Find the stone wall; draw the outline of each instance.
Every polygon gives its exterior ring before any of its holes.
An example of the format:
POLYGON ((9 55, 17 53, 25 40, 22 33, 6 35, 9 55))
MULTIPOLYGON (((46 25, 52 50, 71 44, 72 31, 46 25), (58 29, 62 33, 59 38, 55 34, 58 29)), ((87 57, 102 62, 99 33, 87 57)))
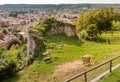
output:
POLYGON ((51 30, 49 31, 48 32, 49 35, 55 34, 59 34, 63 33, 70 37, 72 37, 76 35, 76 27, 73 25, 65 23, 62 24, 54 23, 53 22, 51 30))
POLYGON ((76 36, 76 27, 72 25, 65 25, 64 30, 65 34, 70 37, 73 36, 73 37, 76 36))
POLYGON ((36 31, 31 29, 32 28, 28 28, 28 42, 27 55, 28 56, 32 55, 40 51, 43 46, 44 48, 44 41, 42 33, 36 31))

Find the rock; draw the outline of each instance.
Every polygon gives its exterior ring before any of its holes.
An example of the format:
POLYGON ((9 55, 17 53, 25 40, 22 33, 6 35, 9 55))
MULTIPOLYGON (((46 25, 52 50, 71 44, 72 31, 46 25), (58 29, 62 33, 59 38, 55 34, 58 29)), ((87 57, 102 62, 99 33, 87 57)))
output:
POLYGON ((50 55, 50 51, 46 51, 48 52, 44 52, 43 55, 45 56, 50 55))
POLYGON ((47 57, 43 58, 44 61, 48 61, 51 60, 51 57, 47 57))
POLYGON ((91 60, 91 55, 87 54, 89 55, 86 55, 82 56, 83 64, 87 66, 91 65, 91 63, 90 58, 91 60))
POLYGON ((47 45, 48 49, 53 49, 56 45, 56 43, 51 43, 47 45))

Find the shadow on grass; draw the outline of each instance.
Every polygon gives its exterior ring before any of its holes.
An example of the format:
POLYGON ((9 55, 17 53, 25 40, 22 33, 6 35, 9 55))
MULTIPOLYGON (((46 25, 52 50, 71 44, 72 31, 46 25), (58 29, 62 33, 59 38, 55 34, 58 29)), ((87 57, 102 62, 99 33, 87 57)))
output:
POLYGON ((117 81, 116 79, 116 82, 120 82, 120 79, 117 78, 120 78, 120 75, 116 73, 115 73, 112 75, 118 79, 117 81))
POLYGON ((41 54, 45 52, 46 52, 46 48, 42 48, 40 52, 35 53, 34 58, 38 58, 36 59, 41 60, 45 57, 41 54))
POLYGON ((1 81, 0 82, 18 82, 19 78, 20 80, 21 75, 17 74, 14 75, 5 80, 1 81))
POLYGON ((107 43, 109 41, 100 37, 98 37, 92 40, 97 43, 102 43, 100 44, 104 43, 107 43))
POLYGON ((120 78, 119 80, 116 81, 119 82, 120 82, 120 78))
POLYGON ((82 46, 83 43, 84 42, 76 38, 65 36, 67 35, 61 34, 54 34, 56 35, 52 35, 48 36, 50 35, 44 37, 46 42, 49 43, 57 43, 58 44, 60 43, 63 44, 61 43, 65 44, 78 46, 82 46))

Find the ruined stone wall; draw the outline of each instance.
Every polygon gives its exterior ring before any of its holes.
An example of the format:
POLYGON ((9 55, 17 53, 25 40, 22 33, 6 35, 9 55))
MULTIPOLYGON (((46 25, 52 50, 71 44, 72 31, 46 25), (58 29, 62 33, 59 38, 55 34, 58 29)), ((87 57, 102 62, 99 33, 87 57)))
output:
POLYGON ((76 30, 75 26, 69 25, 65 25, 64 30, 65 34, 70 37, 73 36, 73 37, 76 36, 76 30))
POLYGON ((28 42, 27 55, 28 56, 32 55, 40 51, 43 46, 44 48, 44 41, 43 36, 41 32, 36 32, 38 31, 33 30, 30 28, 28 28, 28 42))
POLYGON ((63 23, 64 24, 60 24, 54 23, 56 24, 52 24, 52 28, 51 29, 48 33, 50 35, 54 34, 58 34, 62 33, 68 35, 66 36, 72 37, 76 35, 76 27, 74 25, 63 23))

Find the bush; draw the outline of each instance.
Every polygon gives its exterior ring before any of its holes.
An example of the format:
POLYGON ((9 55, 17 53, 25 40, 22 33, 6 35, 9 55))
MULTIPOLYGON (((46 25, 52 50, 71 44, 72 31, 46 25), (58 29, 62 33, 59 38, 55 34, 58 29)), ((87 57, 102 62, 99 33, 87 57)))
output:
POLYGON ((22 43, 17 39, 10 39, 12 40, 8 41, 7 48, 9 51, 12 45, 16 45, 16 44, 20 45, 22 43))
POLYGON ((4 48, 0 48, 0 55, 7 49, 4 48))
POLYGON ((88 36, 87 32, 84 30, 82 30, 79 35, 79 38, 84 39, 88 36))
POLYGON ((80 38, 87 40, 96 40, 98 31, 97 28, 96 24, 91 24, 89 25, 88 25, 86 29, 81 31, 80 34, 80 38))
POLYGON ((26 58, 26 50, 27 48, 25 43, 23 46, 13 45, 10 50, 6 50, 5 52, 0 55, 0 80, 1 80, 10 76, 14 74, 19 71, 25 67, 27 63, 26 58))

